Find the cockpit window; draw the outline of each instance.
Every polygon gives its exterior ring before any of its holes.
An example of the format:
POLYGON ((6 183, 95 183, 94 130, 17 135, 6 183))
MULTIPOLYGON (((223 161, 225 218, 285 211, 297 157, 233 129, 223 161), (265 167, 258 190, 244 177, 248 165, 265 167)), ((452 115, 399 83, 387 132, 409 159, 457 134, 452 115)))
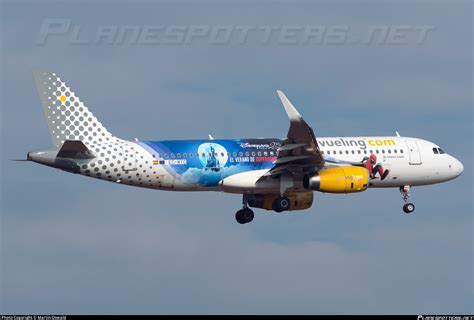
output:
POLYGON ((434 154, 438 154, 439 153, 437 148, 434 148, 432 149, 434 154))
POLYGON ((443 150, 440 148, 438 148, 439 154, 444 154, 445 153, 444 150, 443 150))

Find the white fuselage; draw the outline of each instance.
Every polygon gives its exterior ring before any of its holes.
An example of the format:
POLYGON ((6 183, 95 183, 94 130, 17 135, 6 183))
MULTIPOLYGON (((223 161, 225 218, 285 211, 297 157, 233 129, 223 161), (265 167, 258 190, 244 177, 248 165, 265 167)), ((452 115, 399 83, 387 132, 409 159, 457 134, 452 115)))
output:
MULTIPOLYGON (((243 170, 227 173, 204 170, 200 162, 190 168, 191 159, 197 159, 202 141, 179 141, 186 146, 184 153, 181 146, 176 150, 169 149, 165 152, 158 152, 145 143, 122 141, 90 147, 97 157, 90 160, 77 161, 80 174, 113 182, 147 188, 182 191, 220 191, 238 193, 257 191, 262 192, 272 192, 280 189, 279 184, 259 186, 255 183, 263 174, 271 168, 276 156, 276 149, 252 149, 256 145, 250 146, 249 152, 238 150, 226 149, 225 152, 216 152, 216 162, 223 162, 241 165, 243 170), (218 183, 201 183, 206 180, 206 174, 218 183), (254 169, 253 162, 260 161, 260 167, 254 169), (194 178, 193 174, 200 174, 204 176, 194 178)), ((351 163, 359 163, 371 154, 375 154, 379 165, 391 173, 383 180, 376 176, 370 182, 370 186, 375 188, 428 185, 444 182, 455 178, 463 172, 463 165, 458 160, 446 153, 442 152, 436 144, 422 139, 402 137, 328 137, 317 139, 319 147, 326 161, 326 167, 347 165, 351 163)), ((223 142, 236 140, 211 140, 207 142, 218 144, 223 142)), ((31 152, 30 158, 34 161, 40 157, 31 152)))

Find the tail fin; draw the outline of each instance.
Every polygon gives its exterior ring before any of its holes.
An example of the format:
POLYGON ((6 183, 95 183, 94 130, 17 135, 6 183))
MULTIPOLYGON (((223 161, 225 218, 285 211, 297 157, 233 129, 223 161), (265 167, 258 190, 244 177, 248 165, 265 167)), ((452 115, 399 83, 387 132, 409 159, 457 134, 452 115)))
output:
POLYGON ((79 99, 76 95, 57 74, 49 71, 34 71, 33 75, 36 85, 44 110, 53 144, 57 147, 61 147, 66 140, 77 140, 81 141, 88 146, 116 142, 121 141, 108 131, 79 99))

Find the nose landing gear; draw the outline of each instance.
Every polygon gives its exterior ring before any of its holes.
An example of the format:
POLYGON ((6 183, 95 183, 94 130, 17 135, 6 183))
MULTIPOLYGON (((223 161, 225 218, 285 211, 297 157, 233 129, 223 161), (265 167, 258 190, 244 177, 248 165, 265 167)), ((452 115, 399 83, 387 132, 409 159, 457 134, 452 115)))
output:
POLYGON ((408 200, 410 196, 409 192, 410 190, 410 186, 406 185, 407 186, 403 186, 399 189, 402 196, 402 198, 405 203, 403 207, 403 211, 408 214, 412 213, 415 209, 415 205, 413 203, 409 203, 408 200))

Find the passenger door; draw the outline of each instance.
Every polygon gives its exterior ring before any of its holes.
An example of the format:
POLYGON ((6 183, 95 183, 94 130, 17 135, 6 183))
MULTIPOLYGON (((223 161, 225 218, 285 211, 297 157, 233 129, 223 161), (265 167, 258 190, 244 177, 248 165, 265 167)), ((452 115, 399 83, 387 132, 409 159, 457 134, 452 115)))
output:
POLYGON ((407 148, 408 146, 409 156, 409 164, 412 165, 419 165, 422 163, 421 160, 421 154, 416 141, 414 140, 406 140, 407 148))

